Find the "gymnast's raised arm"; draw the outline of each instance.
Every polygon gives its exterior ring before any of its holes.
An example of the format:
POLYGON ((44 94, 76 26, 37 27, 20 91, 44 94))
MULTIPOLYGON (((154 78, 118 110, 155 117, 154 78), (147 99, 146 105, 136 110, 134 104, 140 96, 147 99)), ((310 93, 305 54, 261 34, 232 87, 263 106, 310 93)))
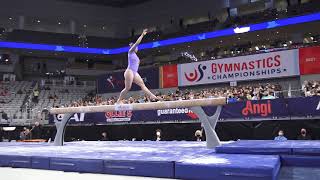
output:
POLYGON ((143 38, 147 33, 148 29, 144 29, 142 33, 135 43, 131 46, 129 52, 133 52, 136 48, 141 42, 143 38))

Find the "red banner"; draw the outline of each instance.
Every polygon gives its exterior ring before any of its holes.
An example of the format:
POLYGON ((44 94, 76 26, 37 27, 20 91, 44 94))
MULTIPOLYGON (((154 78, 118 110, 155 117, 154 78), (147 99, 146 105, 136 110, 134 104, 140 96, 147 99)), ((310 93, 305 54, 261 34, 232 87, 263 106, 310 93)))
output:
POLYGON ((300 71, 301 75, 310 74, 320 74, 320 46, 316 47, 300 48, 299 51, 299 57, 300 71))
POLYGON ((164 88, 177 87, 178 85, 178 80, 177 65, 166 65, 161 67, 161 87, 164 88))

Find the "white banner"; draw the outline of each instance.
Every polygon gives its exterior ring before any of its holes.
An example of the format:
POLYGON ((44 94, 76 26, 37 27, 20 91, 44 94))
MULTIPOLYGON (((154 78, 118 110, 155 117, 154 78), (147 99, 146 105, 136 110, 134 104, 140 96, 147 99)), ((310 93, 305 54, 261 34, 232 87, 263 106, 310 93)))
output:
POLYGON ((295 50, 281 51, 276 52, 237 57, 214 60, 193 63, 183 64, 178 65, 178 72, 179 86, 184 86, 215 83, 237 81, 253 80, 267 78, 272 78, 293 76, 300 75, 299 70, 298 51, 296 48, 295 50))

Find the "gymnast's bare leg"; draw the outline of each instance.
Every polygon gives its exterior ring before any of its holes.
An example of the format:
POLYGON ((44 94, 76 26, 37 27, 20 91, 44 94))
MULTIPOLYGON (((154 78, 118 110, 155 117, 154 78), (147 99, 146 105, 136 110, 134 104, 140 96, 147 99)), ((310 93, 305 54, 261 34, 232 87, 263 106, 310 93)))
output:
POLYGON ((146 87, 144 82, 140 75, 137 73, 135 73, 133 80, 134 83, 141 87, 141 88, 147 96, 154 100, 156 99, 161 100, 157 97, 146 87))
POLYGON ((125 87, 121 92, 117 101, 117 103, 121 103, 121 101, 131 88, 133 82, 134 76, 134 72, 133 74, 132 70, 128 69, 127 68, 124 74, 125 82, 125 87))

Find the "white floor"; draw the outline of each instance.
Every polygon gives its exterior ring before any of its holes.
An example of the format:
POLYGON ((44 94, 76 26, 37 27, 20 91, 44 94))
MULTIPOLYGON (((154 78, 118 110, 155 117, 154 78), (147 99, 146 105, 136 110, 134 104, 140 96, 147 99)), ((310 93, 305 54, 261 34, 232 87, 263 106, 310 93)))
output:
POLYGON ((59 180, 57 179, 64 180, 91 180, 89 179, 96 180, 107 180, 105 179, 112 180, 146 180, 144 179, 153 180, 160 180, 160 178, 141 177, 129 176, 108 175, 102 174, 84 174, 69 172, 56 171, 42 170, 31 169, 15 168, 0 168, 0 179, 3 180, 59 180))

